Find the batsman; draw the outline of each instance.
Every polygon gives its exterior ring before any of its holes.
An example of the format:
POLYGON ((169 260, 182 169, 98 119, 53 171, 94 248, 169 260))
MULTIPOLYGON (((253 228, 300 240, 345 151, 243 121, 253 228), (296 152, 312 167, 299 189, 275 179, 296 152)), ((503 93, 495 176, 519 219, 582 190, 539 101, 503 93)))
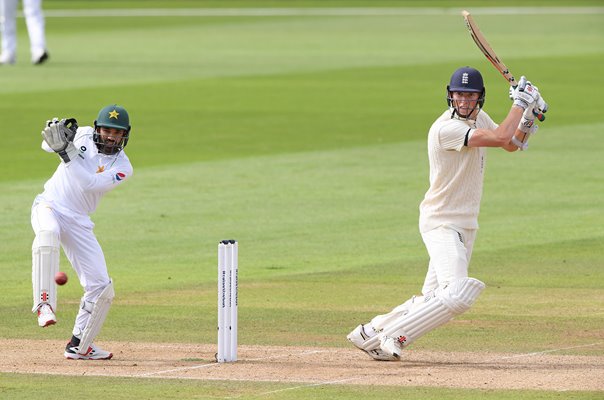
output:
POLYGON ((352 344, 376 360, 391 361, 400 359, 404 348, 427 333, 469 310, 486 286, 479 280, 468 276, 468 268, 478 227, 478 217, 483 185, 487 148, 498 147, 510 152, 528 149, 528 137, 537 129, 534 110, 544 103, 538 89, 523 76, 516 87, 510 88, 508 94, 513 103, 505 119, 499 124, 495 123, 483 109, 486 97, 486 92, 481 73, 472 67, 463 67, 454 71, 446 88, 448 109, 437 118, 428 132, 429 181, 430 185, 420 206, 419 229, 429 256, 428 269, 420 295, 414 296, 388 313, 376 316, 371 320, 357 326, 347 337, 352 344))
POLYGON ((124 183, 133 173, 132 165, 123 150, 128 142, 131 128, 128 113, 122 106, 110 105, 101 109, 93 126, 78 127, 76 119, 54 119, 47 121, 42 133, 42 150, 59 154, 60 163, 51 178, 45 183, 43 192, 36 197, 32 205, 31 222, 35 236, 32 247, 33 312, 37 314, 39 327, 47 327, 57 323, 57 287, 53 277, 59 271, 60 245, 71 264, 84 291, 73 329, 72 336, 65 349, 64 356, 69 359, 98 360, 111 358, 113 354, 94 345, 93 341, 100 332, 114 297, 113 283, 109 276, 103 252, 93 231, 94 224, 88 216, 94 212, 104 194, 124 183))

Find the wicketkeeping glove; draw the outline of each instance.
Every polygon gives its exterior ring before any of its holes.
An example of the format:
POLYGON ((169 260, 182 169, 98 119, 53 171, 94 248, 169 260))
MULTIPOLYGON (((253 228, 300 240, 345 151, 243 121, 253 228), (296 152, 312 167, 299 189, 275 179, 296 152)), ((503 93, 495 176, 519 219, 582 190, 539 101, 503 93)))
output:
POLYGON ((73 142, 77 129, 77 122, 74 118, 58 120, 58 118, 54 118, 51 120, 47 121, 46 126, 42 132, 43 138, 53 151, 55 151, 62 159, 65 163, 69 162, 80 153, 74 146, 73 142))

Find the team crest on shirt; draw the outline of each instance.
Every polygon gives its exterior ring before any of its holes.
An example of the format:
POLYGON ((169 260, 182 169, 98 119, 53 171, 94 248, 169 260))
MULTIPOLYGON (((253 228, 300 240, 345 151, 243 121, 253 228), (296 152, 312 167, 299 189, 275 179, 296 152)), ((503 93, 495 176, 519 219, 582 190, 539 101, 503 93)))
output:
POLYGON ((96 172, 97 174, 100 173, 101 173, 105 171, 105 167, 102 165, 100 166, 99 166, 96 172))

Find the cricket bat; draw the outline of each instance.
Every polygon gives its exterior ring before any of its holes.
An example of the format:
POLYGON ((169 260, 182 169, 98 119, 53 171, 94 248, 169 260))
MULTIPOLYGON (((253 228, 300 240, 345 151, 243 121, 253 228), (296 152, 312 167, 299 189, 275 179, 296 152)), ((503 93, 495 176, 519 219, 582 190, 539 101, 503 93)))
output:
MULTIPOLYGON (((473 40, 477 46, 490 62, 511 86, 515 88, 517 85, 515 78, 508 68, 498 56, 488 42, 471 15, 468 11, 463 10, 462 13, 466 26, 473 40)), ((544 100, 540 98, 538 105, 533 111, 538 119, 542 122, 545 118, 544 113, 547 111, 548 107, 544 100)))

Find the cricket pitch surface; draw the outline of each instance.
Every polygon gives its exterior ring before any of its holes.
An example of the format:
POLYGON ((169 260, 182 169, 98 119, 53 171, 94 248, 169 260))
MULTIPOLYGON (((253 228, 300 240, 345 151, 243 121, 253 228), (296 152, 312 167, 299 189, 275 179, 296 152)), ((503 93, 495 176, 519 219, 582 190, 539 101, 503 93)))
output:
MULTIPOLYGON (((217 364, 214 360, 216 345, 204 344, 98 342, 99 347, 113 352, 113 359, 100 361, 68 360, 62 356, 66 341, 48 340, 0 339, 0 372, 12 373, 143 378, 184 379, 291 383, 304 386, 331 384, 413 386, 483 389, 521 389, 564 391, 604 391, 604 356, 555 355, 555 351, 520 354, 421 351, 407 350, 401 362, 377 362, 355 348, 341 348, 258 346, 239 345, 238 362, 217 364)), ((591 349, 599 354, 604 347, 603 342, 580 346, 587 350, 591 349)))

